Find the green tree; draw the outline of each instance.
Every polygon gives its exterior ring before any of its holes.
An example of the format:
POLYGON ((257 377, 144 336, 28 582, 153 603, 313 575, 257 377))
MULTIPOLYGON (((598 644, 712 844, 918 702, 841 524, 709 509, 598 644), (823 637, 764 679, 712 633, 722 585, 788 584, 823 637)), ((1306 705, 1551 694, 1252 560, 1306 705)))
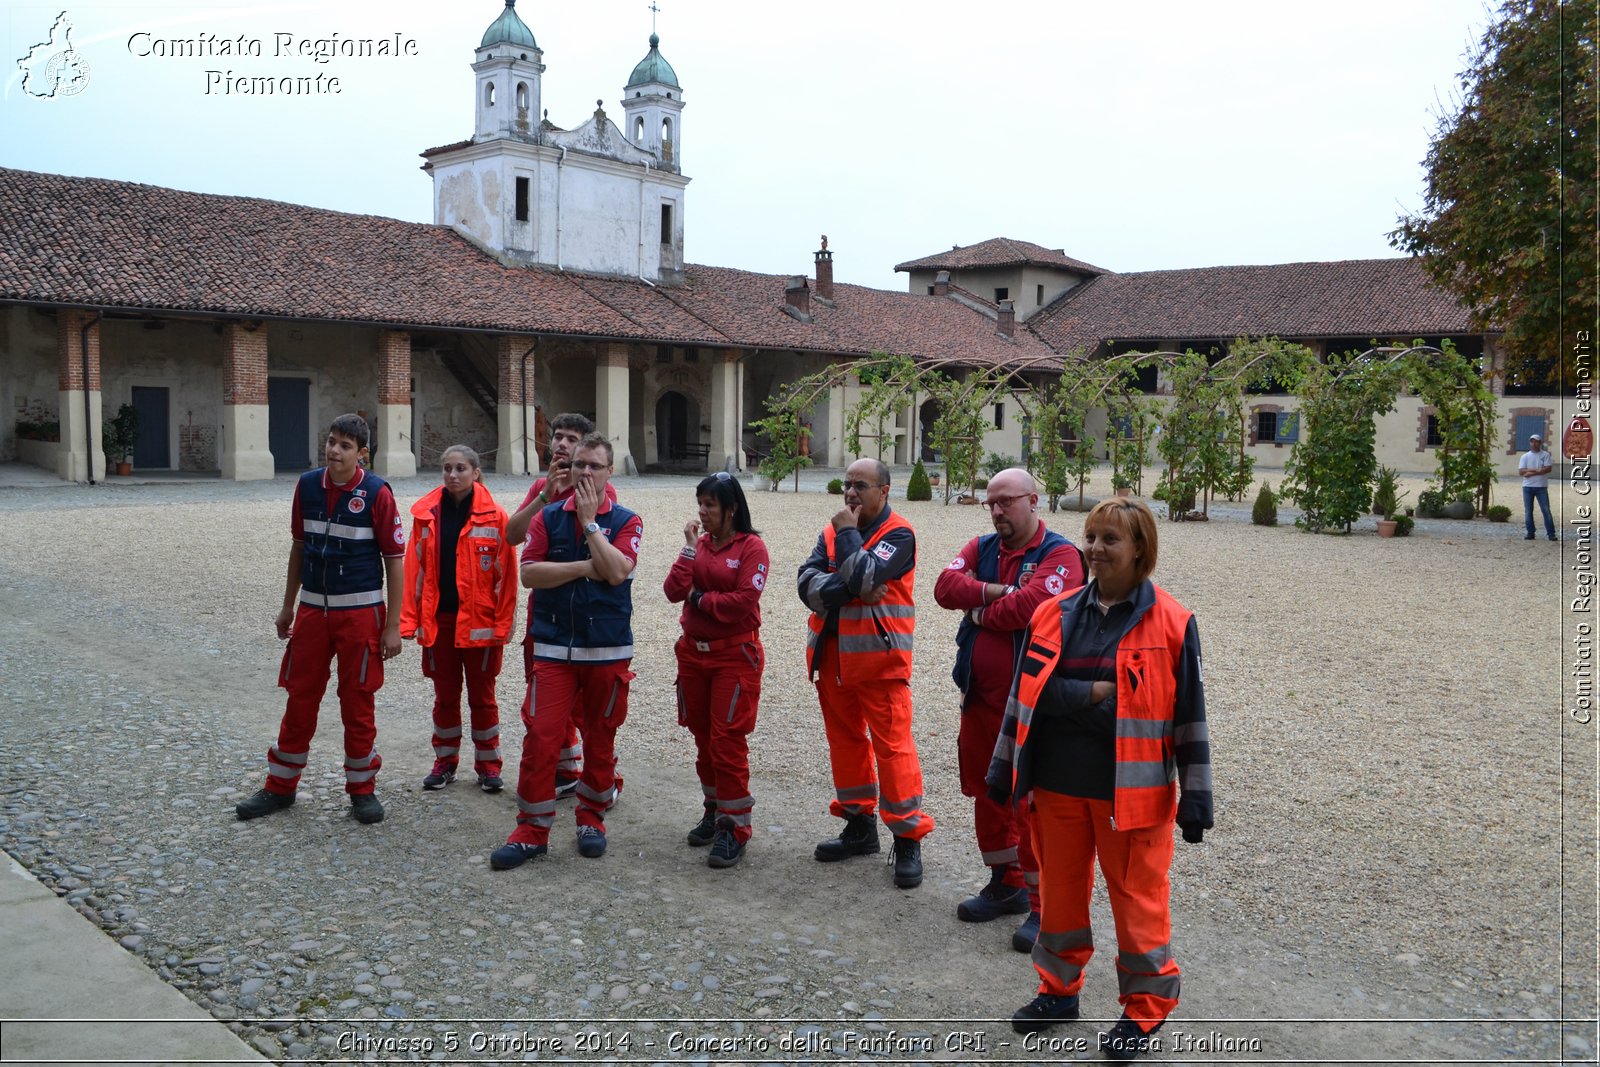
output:
POLYGON ((1297 392, 1301 398, 1302 433, 1285 465, 1281 494, 1301 507, 1304 516, 1296 522, 1311 533, 1340 527, 1347 533, 1355 520, 1369 509, 1377 470, 1375 417, 1392 409, 1404 375, 1404 367, 1386 354, 1368 353, 1329 356, 1325 362, 1307 364, 1297 392))
POLYGON ((1471 311, 1479 329, 1504 329, 1510 379, 1555 382, 1560 353, 1570 353, 1573 331, 1594 328, 1597 316, 1596 287, 1596 4, 1558 0, 1505 0, 1459 76, 1463 96, 1456 114, 1443 116, 1425 162, 1427 175, 1423 209, 1403 217, 1389 239, 1396 248, 1427 256, 1425 268, 1440 287, 1456 295, 1471 311))

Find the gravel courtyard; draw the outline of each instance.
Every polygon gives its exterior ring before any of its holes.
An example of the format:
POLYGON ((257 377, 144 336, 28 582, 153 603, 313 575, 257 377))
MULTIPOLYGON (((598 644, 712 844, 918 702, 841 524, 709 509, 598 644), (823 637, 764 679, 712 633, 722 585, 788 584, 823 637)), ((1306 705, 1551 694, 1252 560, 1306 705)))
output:
MULTIPOLYGON (((805 615, 791 578, 838 502, 810 472, 799 493, 746 491, 773 558, 762 631, 769 658, 752 754, 756 836, 738 868, 714 872, 682 839, 700 815, 690 736, 676 724, 672 693, 677 612, 660 589, 693 507, 692 478, 619 478, 619 498, 644 516, 646 540, 634 588, 637 680, 618 748, 627 782, 601 861, 576 856, 570 802, 558 808, 550 856, 512 872, 490 872, 486 859, 513 825, 513 790, 487 797, 466 781, 427 794, 431 694, 413 645, 389 665, 378 703, 383 824, 356 825, 343 795, 337 705, 330 690, 298 805, 270 818, 239 824, 231 805, 258 787, 282 708, 273 620, 283 589, 291 480, 0 490, 0 845, 147 964, 272 1059, 303 1062, 430 1059, 1035 1062, 1081 1058, 1116 1011, 1111 916, 1100 900, 1082 1024, 1056 1028, 1056 1046, 1027 1046, 1000 1021, 1033 995, 1032 968, 1008 947, 1012 923, 960 924, 954 905, 986 879, 956 780, 953 616, 933 604, 932 582, 957 549, 988 526, 983 509, 894 500, 918 530, 915 732, 936 832, 925 842, 926 882, 897 892, 881 859, 817 865, 811 846, 836 831, 822 726, 803 666, 805 615)), ((1412 539, 1378 540, 1369 518, 1348 538, 1251 526, 1247 506, 1223 506, 1211 523, 1162 524, 1158 581, 1199 617, 1215 767, 1217 824, 1201 846, 1177 845, 1172 908, 1184 996, 1159 1059, 1173 1062, 1591 1060, 1595 1057, 1595 727, 1571 723, 1563 708, 1563 583, 1575 545, 1523 541, 1515 486, 1500 487, 1514 523, 1422 521, 1412 539)), ((510 782, 520 740, 521 654, 509 654, 499 688, 510 782)), ((432 474, 395 485, 402 510, 435 484, 432 474)), ((497 499, 514 506, 527 481, 490 476, 497 499)), ((1076 541, 1083 516, 1066 511, 1045 519, 1076 541)))

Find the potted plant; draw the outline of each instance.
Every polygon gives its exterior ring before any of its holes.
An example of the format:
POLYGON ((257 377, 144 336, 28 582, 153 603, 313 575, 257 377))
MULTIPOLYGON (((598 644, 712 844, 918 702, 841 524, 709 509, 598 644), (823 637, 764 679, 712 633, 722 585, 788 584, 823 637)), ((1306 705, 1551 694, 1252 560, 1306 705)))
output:
POLYGON ((929 483, 931 487, 939 487, 941 484, 941 472, 936 468, 928 472, 929 483))
POLYGON ((137 440, 139 417, 132 405, 124 403, 120 406, 115 417, 103 424, 102 442, 107 462, 115 464, 115 472, 119 475, 129 475, 132 469, 131 456, 137 440))
POLYGON ((1416 511, 1416 518, 1442 518, 1445 501, 1442 491, 1435 488, 1429 488, 1422 491, 1419 495, 1416 511))
POLYGON ((1119 474, 1113 477, 1113 486, 1117 497, 1132 497, 1132 485, 1127 479, 1119 474))
POLYGON ((1390 519, 1398 509, 1400 496, 1398 492, 1398 472, 1393 468, 1380 465, 1372 498, 1372 513, 1390 519))

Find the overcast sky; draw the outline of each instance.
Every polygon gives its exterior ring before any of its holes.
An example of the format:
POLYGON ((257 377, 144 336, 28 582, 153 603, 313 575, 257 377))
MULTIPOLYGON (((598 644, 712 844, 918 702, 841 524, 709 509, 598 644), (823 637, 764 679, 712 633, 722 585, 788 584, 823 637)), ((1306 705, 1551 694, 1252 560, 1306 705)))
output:
MULTIPOLYGON (((916 4, 874 0, 660 0, 660 45, 685 90, 680 153, 687 176, 686 251, 690 261, 781 274, 809 272, 820 234, 827 233, 839 281, 903 290, 894 263, 998 236, 1029 240, 1115 271, 1395 256, 1385 237, 1399 214, 1421 206, 1424 155, 1442 109, 1453 107, 1465 52, 1489 20, 1482 0, 1347 0, 1339 5, 1223 2, 916 4)), ((431 223, 433 194, 417 153, 472 134, 474 48, 504 0, 333 0, 320 4, 21 3, 0 14, 0 165, 244 195, 431 223), (90 79, 79 94, 40 100, 25 93, 15 61, 43 40, 64 8, 90 79), (403 37, 417 41, 414 57, 313 60, 272 54, 280 32, 301 39, 403 37), (251 76, 331 75, 340 93, 270 98, 208 93, 207 69, 251 76), (262 56, 140 57, 146 40, 200 37, 260 39, 262 56)), ((597 98, 619 120, 622 85, 649 47, 650 0, 520 0, 517 9, 544 51, 543 101, 553 122, 569 128, 587 119, 597 98)))

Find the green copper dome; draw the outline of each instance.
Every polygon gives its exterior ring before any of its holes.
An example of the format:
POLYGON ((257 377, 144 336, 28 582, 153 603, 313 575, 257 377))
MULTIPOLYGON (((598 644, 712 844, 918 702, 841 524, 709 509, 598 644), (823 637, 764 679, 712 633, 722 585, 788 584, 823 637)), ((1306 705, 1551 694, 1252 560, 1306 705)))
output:
POLYGON ((661 84, 681 90, 673 68, 658 51, 659 37, 653 32, 649 38, 650 50, 646 57, 635 67, 626 88, 648 84, 661 84))
POLYGON ((485 49, 503 43, 537 50, 538 46, 532 33, 514 10, 515 0, 506 0, 505 8, 497 19, 485 30, 479 49, 485 49))

